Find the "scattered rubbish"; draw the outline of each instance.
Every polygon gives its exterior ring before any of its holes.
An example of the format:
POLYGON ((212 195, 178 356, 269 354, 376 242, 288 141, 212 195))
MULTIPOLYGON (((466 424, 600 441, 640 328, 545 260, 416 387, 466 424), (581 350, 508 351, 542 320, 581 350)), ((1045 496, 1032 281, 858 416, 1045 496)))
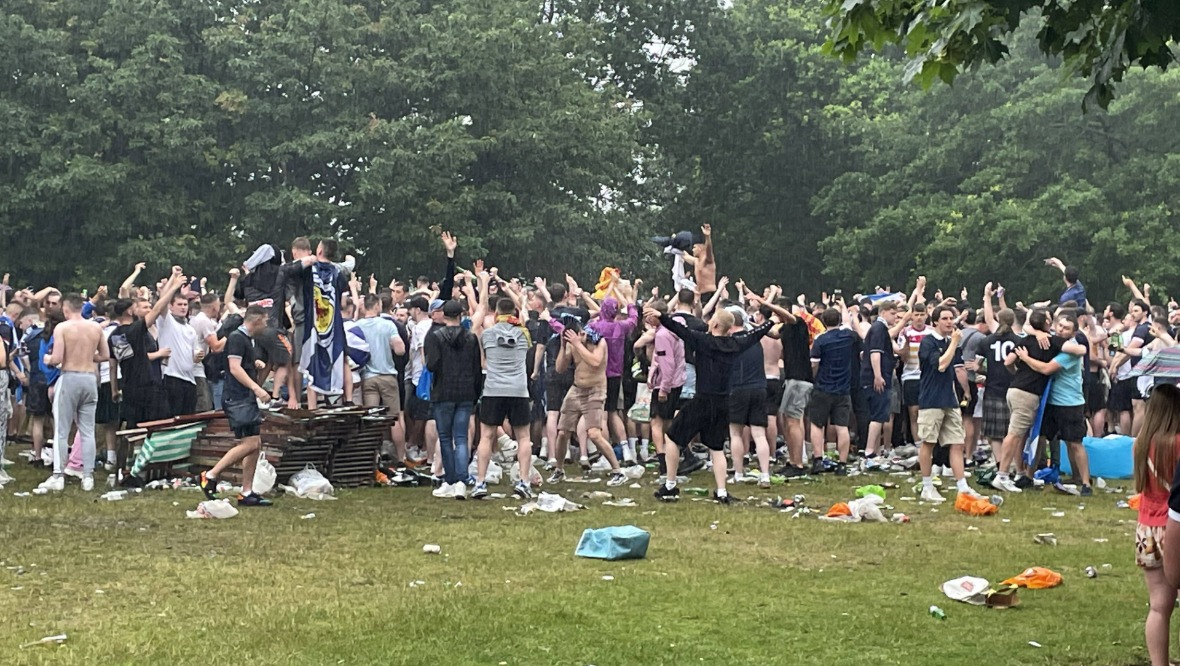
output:
POLYGON ((1010 519, 1004 518, 1000 520, 1003 523, 1010 523, 1011 521, 1010 519))
POLYGON ((1128 502, 1121 500, 1120 500, 1116 502, 1116 508, 1123 509, 1129 508, 1129 506, 1128 502))
POLYGON ((645 471, 645 468, 639 465, 635 465, 623 468, 621 471, 627 479, 632 481, 640 479, 643 475, 645 471))
POLYGON ((1002 582, 1007 585, 1013 585, 1030 589, 1045 589, 1054 587, 1061 584, 1062 580, 1061 575, 1046 568, 1040 567, 1031 567, 1016 576, 1002 582))
POLYGON ((425 581, 419 580, 412 581, 407 585, 411 588, 414 588, 422 586, 426 584, 425 581))
POLYGON ((558 494, 541 492, 538 497, 537 502, 539 510, 552 513, 557 512, 570 512, 580 510, 585 508, 584 506, 570 501, 558 494))
POLYGON ((1063 512, 1057 511, 1059 512, 1053 512, 1050 517, 1060 518, 1065 516, 1066 514, 1063 512))
POLYGON ((604 501, 602 506, 621 507, 635 507, 639 505, 631 498, 622 498, 622 499, 615 501, 614 500, 604 501))
POLYGON ((613 581, 614 577, 610 575, 605 575, 601 577, 603 581, 613 581))
POLYGON ((330 481, 310 463, 301 470, 292 475, 289 480, 289 486, 293 488, 293 492, 297 497, 311 499, 321 499, 325 496, 330 497, 334 494, 334 489, 330 481))
POLYGON ((998 507, 1002 506, 1005 500, 1003 496, 997 494, 990 496, 989 500, 994 506, 998 507))
POLYGON ((59 645, 67 640, 67 635, 65 634, 48 636, 36 641, 24 644, 20 646, 21 649, 38 646, 47 645, 59 645))
POLYGON ((978 532, 980 531, 978 527, 971 525, 970 525, 966 527, 968 531, 973 531, 978 532))
POLYGON ((719 522, 717 521, 713 521, 710 525, 710 529, 712 530, 716 530, 718 526, 719 522))
POLYGON ((986 579, 968 576, 964 576, 943 583, 941 587, 942 592, 949 598, 953 600, 973 605, 985 605, 987 593, 991 585, 986 579))
POLYGON ((932 605, 929 609, 929 614, 933 617, 939 620, 946 620, 947 616, 945 612, 940 607, 932 605))
POLYGON ((1107 483, 1104 478, 1098 477, 1095 481, 1095 486, 1099 489, 1104 489, 1107 487, 1107 483))
POLYGON ((1100 566, 1104 570, 1108 570, 1112 569, 1112 565, 1108 563, 1105 563, 1100 566))
POLYGON ((684 493, 690 495, 705 497, 709 495, 709 490, 705 488, 694 487, 684 488, 684 493))
POLYGON ((441 547, 436 544, 427 544, 423 546, 422 550, 424 554, 441 554, 441 547))
POLYGON ((45 495, 50 491, 46 488, 39 486, 33 489, 32 494, 37 495, 45 495))
POLYGON ((819 519, 829 522, 858 523, 864 521, 889 522, 881 512, 880 506, 884 501, 881 496, 874 494, 867 494, 866 496, 846 503, 842 502, 833 505, 826 514, 819 519))
POLYGON ((1034 542, 1038 544, 1044 545, 1057 546, 1057 539, 1054 533, 1042 533, 1034 536, 1034 542))
POLYGON ((858 498, 863 498, 869 495, 874 495, 879 496, 882 500, 886 499, 886 491, 881 485, 867 485, 866 486, 862 486, 856 489, 855 493, 858 498))
POLYGON ((117 490, 115 491, 109 491, 101 495, 98 499, 109 501, 117 501, 125 499, 127 495, 127 490, 117 490))
POLYGON ((13 495, 15 497, 31 497, 31 493, 29 492, 14 492, 13 495))
POLYGON ((896 513, 891 516, 891 522, 902 524, 906 524, 911 522, 910 517, 903 513, 896 513))
POLYGON ((1096 568, 1092 566, 1087 566, 1084 571, 1087 577, 1092 579, 1097 577, 1098 573, 1096 568))
POLYGON ((196 519, 207 519, 211 518, 222 519, 231 518, 239 514, 238 510, 227 500, 223 499, 217 500, 208 500, 200 502, 195 511, 186 511, 186 517, 196 519))
POLYGON ((998 512, 998 507, 986 498, 965 493, 959 493, 956 498, 955 503, 955 510, 973 516, 980 516, 993 515, 998 512))
POLYGON ((614 499, 613 494, 603 491, 594 491, 582 493, 581 498, 591 500, 609 500, 614 499))
POLYGON ((581 557, 609 560, 640 559, 645 558, 650 541, 650 533, 633 525, 626 525, 594 529, 586 529, 575 549, 575 555, 581 557))
POLYGON ((305 520, 312 519, 316 518, 316 514, 313 512, 301 516, 301 519, 305 520))
POLYGON ((998 589, 992 589, 988 591, 985 604, 988 608, 1001 609, 1015 607, 1021 604, 1017 594, 1019 589, 1016 585, 1004 585, 998 589))
POLYGON ((1103 538, 1095 538, 1092 540, 1096 543, 1107 543, 1109 539, 1103 538))
POLYGON ((1029 641, 1028 644, 1033 647, 1036 648, 1040 648, 1043 646, 1042 645, 1035 641, 1029 641))
POLYGON ((917 501, 917 498, 909 496, 904 496, 899 498, 900 501, 915 502, 917 501))
POLYGON ((631 489, 642 489, 642 485, 638 483, 633 483, 628 486, 631 489))

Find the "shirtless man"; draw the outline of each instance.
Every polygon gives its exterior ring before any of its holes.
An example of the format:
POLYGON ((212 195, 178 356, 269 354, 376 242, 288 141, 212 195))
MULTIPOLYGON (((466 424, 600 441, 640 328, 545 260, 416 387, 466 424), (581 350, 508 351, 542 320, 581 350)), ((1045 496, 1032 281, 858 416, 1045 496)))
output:
POLYGON ((716 273, 716 267, 711 234, 711 225, 705 224, 701 228, 705 243, 694 244, 692 256, 684 255, 684 262, 693 267, 695 280, 702 302, 707 302, 717 290, 716 273))
POLYGON ((93 475, 95 460, 95 414, 98 398, 97 363, 109 360, 109 347, 100 325, 82 318, 83 298, 77 294, 69 294, 62 298, 61 307, 66 320, 55 329, 54 336, 55 341, 49 364, 62 370, 55 386, 54 413, 56 444, 54 448, 54 473, 39 486, 48 490, 60 491, 64 489, 64 471, 67 461, 71 427, 75 422, 80 435, 83 457, 82 490, 88 492, 94 489, 93 475))
POLYGON ((557 468, 549 479, 549 483, 557 483, 565 479, 563 468, 570 435, 577 429, 579 419, 585 418, 588 436, 595 444, 604 458, 610 463, 612 472, 607 485, 613 487, 622 486, 626 481, 612 447, 603 432, 606 421, 605 404, 607 389, 606 365, 607 361, 607 346, 594 329, 565 329, 562 334, 562 344, 556 360, 556 371, 563 374, 572 362, 574 366, 574 381, 561 406, 556 447, 557 468))

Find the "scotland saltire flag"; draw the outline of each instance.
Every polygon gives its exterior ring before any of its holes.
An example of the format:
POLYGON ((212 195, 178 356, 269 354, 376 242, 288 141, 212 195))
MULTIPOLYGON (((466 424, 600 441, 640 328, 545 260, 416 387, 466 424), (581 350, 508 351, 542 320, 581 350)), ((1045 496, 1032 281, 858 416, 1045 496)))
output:
POLYGON ((305 319, 302 341, 301 372, 308 377, 310 388, 320 395, 334 396, 342 394, 346 376, 344 323, 339 308, 341 294, 337 293, 339 269, 333 262, 317 262, 311 266, 309 279, 305 280, 305 319))
POLYGON ((346 327, 346 353, 351 364, 358 369, 368 364, 371 355, 370 351, 370 347, 365 337, 364 331, 357 322, 351 322, 346 327))
POLYGON ((1035 464, 1042 423, 1050 391, 1054 380, 1050 378, 1042 395, 1035 418, 1034 422, 1028 434, 1023 452, 1023 456, 1024 462, 1028 465, 1033 465, 1035 464))

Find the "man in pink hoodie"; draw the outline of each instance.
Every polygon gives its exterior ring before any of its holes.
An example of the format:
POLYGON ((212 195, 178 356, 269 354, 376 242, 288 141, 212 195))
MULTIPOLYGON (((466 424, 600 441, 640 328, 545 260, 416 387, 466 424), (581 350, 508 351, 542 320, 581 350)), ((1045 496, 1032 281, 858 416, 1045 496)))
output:
MULTIPOLYGON (((654 332, 652 359, 648 380, 648 385, 652 393, 651 414, 652 441, 655 445, 660 475, 666 475, 667 470, 664 452, 665 429, 675 416, 679 406, 682 390, 686 380, 686 367, 684 343, 680 338, 657 322, 654 332)), ((667 304, 661 300, 655 300, 651 307, 662 315, 667 313, 667 304)), ((645 346, 649 333, 636 343, 636 347, 645 346)))
POLYGON ((612 286, 611 292, 620 296, 608 296, 602 302, 598 316, 589 326, 597 333, 606 345, 607 353, 607 364, 606 368, 607 386, 605 407, 608 415, 608 434, 615 437, 615 441, 624 449, 624 460, 635 461, 635 452, 633 447, 629 447, 622 415, 622 377, 626 339, 638 324, 638 313, 628 287, 617 284, 612 286), (626 300, 626 318, 621 318, 619 298, 626 300))

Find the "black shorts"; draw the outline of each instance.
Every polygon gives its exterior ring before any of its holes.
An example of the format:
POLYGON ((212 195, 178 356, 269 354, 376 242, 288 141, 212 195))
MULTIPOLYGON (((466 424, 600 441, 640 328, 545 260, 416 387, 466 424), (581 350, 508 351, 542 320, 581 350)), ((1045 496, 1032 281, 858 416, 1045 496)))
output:
POLYGON ((920 380, 914 379, 912 380, 904 380, 902 383, 902 405, 908 407, 919 407, 920 380))
POLYGON ((1088 416, 1095 414, 1106 408, 1107 398, 1107 389, 1101 380, 1101 374, 1091 372, 1086 375, 1085 389, 1086 401, 1086 412, 1088 416))
POLYGON ((667 437, 675 444, 681 447, 687 446, 698 434, 701 442, 712 451, 723 451, 728 437, 728 400, 726 396, 705 395, 699 394, 688 402, 673 420, 666 432, 667 437))
POLYGON ((767 398, 767 415, 777 415, 780 406, 782 401, 784 390, 784 380, 776 378, 767 378, 767 386, 766 390, 767 398))
POLYGON ((634 406, 637 400, 638 388, 638 383, 629 378, 625 378, 622 383, 622 396, 623 400, 622 411, 627 412, 634 406))
POLYGON ((844 427, 849 427, 852 408, 850 395, 836 395, 817 390, 813 390, 808 408, 808 414, 812 425, 822 427, 829 425, 844 427))
POLYGON ((135 388, 125 388, 123 394, 124 399, 122 412, 128 428, 137 428, 138 424, 165 419, 169 418, 167 399, 162 385, 152 384, 147 386, 135 388))
POLYGON ((109 382, 100 385, 98 393, 98 400, 95 415, 95 424, 99 425, 110 424, 118 424, 121 420, 121 403, 114 402, 111 395, 111 386, 109 382))
POLYGON ((530 425, 530 400, 526 397, 504 397, 484 396, 480 402, 480 410, 479 419, 482 424, 490 426, 500 426, 506 420, 514 427, 522 427, 530 425))
POLYGON ((407 418, 417 421, 428 421, 433 420, 433 410, 430 402, 422 399, 417 396, 416 386, 411 383, 407 383, 405 404, 404 409, 407 418))
POLYGON ((887 385, 881 393, 876 392, 872 385, 862 387, 862 394, 866 398, 868 419, 872 422, 881 423, 887 423, 891 416, 891 397, 892 387, 887 385))
POLYGON ((179 378, 168 376, 164 376, 164 384, 171 416, 181 416, 196 413, 196 385, 179 378))
POLYGON ((549 374, 545 378, 546 409, 550 412, 559 412, 567 394, 572 387, 573 377, 572 372, 563 374, 549 374))
POLYGON ((609 413, 614 413, 620 411, 622 403, 622 377, 607 378, 607 393, 605 403, 605 410, 609 413))
POLYGON ((34 416, 45 416, 51 413, 52 407, 48 394, 48 384, 44 375, 38 374, 30 375, 28 388, 24 391, 26 412, 34 416))
POLYGON ((1110 390, 1108 401, 1108 409, 1113 412, 1117 413, 1127 411, 1132 411, 1132 398, 1137 397, 1138 394, 1136 377, 1119 381, 1113 384, 1110 390))
POLYGON ((766 427, 768 423, 767 404, 766 406, 767 393, 766 389, 740 389, 731 392, 728 398, 728 420, 730 424, 736 425, 760 427, 766 427))
POLYGON ((978 385, 974 382, 969 382, 969 386, 968 403, 966 407, 961 408, 961 412, 964 417, 969 419, 973 417, 979 397, 978 392, 978 385))
POLYGON ((262 334, 255 338, 260 360, 273 367, 285 366, 291 361, 291 345, 285 330, 269 326, 262 334))
POLYGON ((241 439, 260 436, 260 423, 231 428, 236 438, 241 439))
POLYGON ((1046 405, 1040 434, 1051 442, 1062 440, 1069 442, 1081 442, 1086 434, 1086 423, 1084 411, 1085 405, 1069 406, 1046 405))
POLYGON ((651 397, 650 412, 652 418, 658 418, 664 421, 670 421, 674 419, 679 407, 682 391, 682 387, 678 387, 668 392, 668 398, 664 401, 658 400, 658 392, 653 392, 651 397))

